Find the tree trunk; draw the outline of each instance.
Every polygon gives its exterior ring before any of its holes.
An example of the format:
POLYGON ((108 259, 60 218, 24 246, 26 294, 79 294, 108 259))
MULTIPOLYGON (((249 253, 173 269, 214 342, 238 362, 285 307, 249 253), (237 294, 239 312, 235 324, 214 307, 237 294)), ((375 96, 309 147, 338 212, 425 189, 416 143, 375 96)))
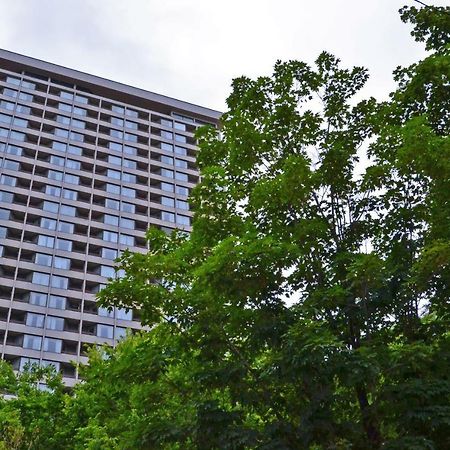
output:
POLYGON ((381 436, 378 425, 373 417, 371 413, 366 391, 363 386, 356 387, 356 392, 361 413, 363 422, 364 429, 367 436, 370 447, 370 449, 379 449, 381 445, 381 436))

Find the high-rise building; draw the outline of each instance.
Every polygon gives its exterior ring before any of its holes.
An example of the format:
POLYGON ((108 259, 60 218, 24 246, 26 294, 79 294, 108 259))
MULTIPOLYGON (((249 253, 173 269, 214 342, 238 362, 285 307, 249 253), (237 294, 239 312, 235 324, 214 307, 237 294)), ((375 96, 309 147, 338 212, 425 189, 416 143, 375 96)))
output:
POLYGON ((55 366, 62 374, 67 385, 73 385, 79 376, 73 362, 86 362, 85 350, 88 345, 102 343, 113 345, 127 330, 140 328, 138 312, 121 310, 110 311, 97 307, 95 295, 109 279, 121 275, 114 272, 114 259, 126 248, 138 253, 146 251, 145 231, 153 224, 167 231, 178 228, 190 231, 191 215, 187 197, 199 178, 195 162, 197 149, 194 134, 197 127, 206 123, 217 125, 220 112, 0 49, 0 351, 3 359, 10 361, 17 370, 22 370, 28 362, 55 366))

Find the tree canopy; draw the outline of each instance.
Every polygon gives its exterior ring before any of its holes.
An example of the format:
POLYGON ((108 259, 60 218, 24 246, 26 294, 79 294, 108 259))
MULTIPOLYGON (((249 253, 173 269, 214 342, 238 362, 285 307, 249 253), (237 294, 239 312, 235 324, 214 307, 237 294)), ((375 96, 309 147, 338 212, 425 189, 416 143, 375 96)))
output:
POLYGON ((0 417, 7 417, 0 427, 0 439, 20 442, 13 448, 166 449, 450 449, 450 338, 449 333, 450 193, 450 12, 449 8, 410 8, 400 10, 402 21, 412 23, 414 39, 426 44, 427 58, 393 73, 398 86, 387 101, 356 100, 369 75, 363 67, 345 68, 339 59, 324 51, 312 65, 297 61, 276 62, 272 76, 235 78, 219 130, 206 126, 197 132, 200 149, 197 160, 203 178, 190 197, 195 214, 191 235, 175 232, 169 236, 156 228, 148 231, 150 249, 147 254, 124 253, 118 263, 126 276, 109 284, 99 295, 101 305, 140 309, 146 331, 126 338, 114 349, 93 349, 83 375, 85 380, 68 395, 63 393, 57 377, 51 378, 53 392, 37 391, 33 377, 24 394, 17 387, 26 375, 17 380, 5 366, 1 389, 11 385, 17 398, 0 402, 0 417), (46 432, 50 419, 55 433, 46 432))

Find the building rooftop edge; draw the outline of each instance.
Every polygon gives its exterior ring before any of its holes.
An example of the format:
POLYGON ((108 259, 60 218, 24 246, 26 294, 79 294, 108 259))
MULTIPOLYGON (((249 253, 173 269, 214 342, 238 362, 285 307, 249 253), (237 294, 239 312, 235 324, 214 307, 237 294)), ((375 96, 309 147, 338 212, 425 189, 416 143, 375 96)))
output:
POLYGON ((56 74, 86 83, 91 83, 102 87, 134 96, 143 98, 150 101, 171 106, 178 109, 209 117, 218 120, 222 114, 222 112, 164 95, 149 91, 123 83, 63 66, 45 61, 39 59, 0 48, 0 59, 9 60, 19 64, 39 69, 50 74, 56 74))

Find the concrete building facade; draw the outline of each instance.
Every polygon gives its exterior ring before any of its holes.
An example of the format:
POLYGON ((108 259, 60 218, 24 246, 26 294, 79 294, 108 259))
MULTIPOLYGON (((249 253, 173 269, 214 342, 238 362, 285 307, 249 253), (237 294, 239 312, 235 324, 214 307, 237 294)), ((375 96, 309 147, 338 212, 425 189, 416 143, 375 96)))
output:
POLYGON ((0 49, 0 352, 2 358, 12 363, 15 369, 22 370, 28 362, 55 366, 62 374, 67 385, 73 385, 79 377, 73 362, 86 362, 86 346, 98 343, 114 344, 127 330, 140 328, 138 312, 121 310, 109 311, 97 307, 95 296, 110 277, 121 276, 114 271, 114 259, 126 248, 136 252, 146 252, 145 232, 151 224, 168 231, 179 228, 190 231, 192 214, 189 209, 188 195, 200 178, 195 164, 197 148, 194 133, 197 127, 207 123, 217 125, 220 112, 0 49))

